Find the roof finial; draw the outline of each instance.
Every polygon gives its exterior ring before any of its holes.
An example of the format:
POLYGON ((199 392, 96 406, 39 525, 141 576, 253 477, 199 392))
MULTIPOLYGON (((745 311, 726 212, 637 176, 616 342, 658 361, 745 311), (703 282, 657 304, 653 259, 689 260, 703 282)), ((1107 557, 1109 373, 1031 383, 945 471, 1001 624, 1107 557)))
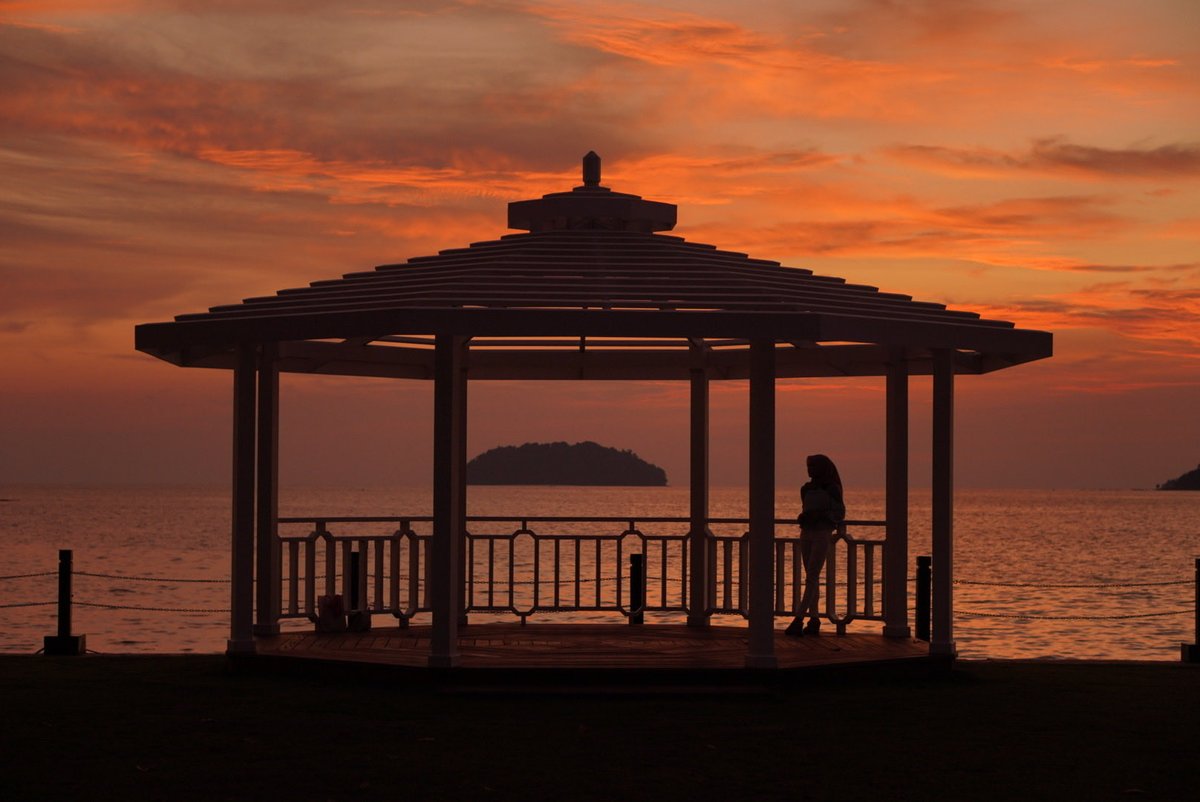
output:
POLYGON ((545 194, 542 198, 509 202, 509 227, 538 233, 552 231, 575 230, 595 231, 602 230, 650 233, 672 229, 676 222, 676 205, 645 200, 639 196, 613 191, 601 185, 601 158, 592 150, 582 158, 582 184, 568 191, 545 194))
POLYGON ((590 151, 583 157, 582 164, 582 172, 583 184, 588 187, 599 186, 601 178, 601 159, 594 151, 590 151))

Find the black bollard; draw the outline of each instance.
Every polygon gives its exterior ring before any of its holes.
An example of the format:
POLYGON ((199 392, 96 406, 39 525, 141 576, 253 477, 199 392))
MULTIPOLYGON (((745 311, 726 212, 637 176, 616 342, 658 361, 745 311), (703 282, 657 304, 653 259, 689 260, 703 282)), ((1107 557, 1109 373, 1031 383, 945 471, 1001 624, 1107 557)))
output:
POLYGON ((361 571, 361 554, 357 551, 350 552, 349 577, 349 584, 347 596, 348 602, 347 610, 353 612, 359 610, 359 590, 361 571))
POLYGON ((646 585, 645 556, 641 554, 630 554, 630 609, 629 624, 634 625, 640 625, 644 623, 644 614, 646 585))
POLYGON ((930 630, 932 557, 928 556, 918 556, 917 561, 916 588, 916 620, 915 624, 916 634, 916 639, 928 642, 930 638, 930 630))
POLYGON ((1194 611, 1195 621, 1194 641, 1190 644, 1181 643, 1181 661, 1189 663, 1200 663, 1200 558, 1196 558, 1194 565, 1195 606, 1194 611))
POLYGON ((369 611, 361 609, 360 600, 360 593, 363 576, 362 572, 361 553, 353 550, 350 554, 349 573, 349 586, 347 595, 348 629, 355 632, 367 631, 371 629, 371 620, 369 611))
POLYGON ((72 550, 59 550, 58 608, 57 635, 44 637, 44 654, 49 655, 80 655, 85 653, 85 635, 76 636, 71 634, 73 554, 72 550))

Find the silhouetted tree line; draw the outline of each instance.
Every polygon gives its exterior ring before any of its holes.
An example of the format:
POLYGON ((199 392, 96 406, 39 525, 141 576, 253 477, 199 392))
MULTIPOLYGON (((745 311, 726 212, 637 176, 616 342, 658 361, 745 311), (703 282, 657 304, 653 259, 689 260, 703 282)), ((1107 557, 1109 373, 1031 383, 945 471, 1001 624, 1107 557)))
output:
POLYGON ((1200 465, 1196 469, 1185 473, 1175 479, 1171 479, 1156 487, 1160 490, 1200 490, 1200 465))
POLYGON ((571 444, 565 442, 543 443, 528 443, 518 446, 502 446, 487 451, 470 460, 466 466, 468 484, 489 485, 595 485, 630 486, 665 486, 668 480, 664 470, 643 460, 631 451, 606 447, 590 441, 571 444))

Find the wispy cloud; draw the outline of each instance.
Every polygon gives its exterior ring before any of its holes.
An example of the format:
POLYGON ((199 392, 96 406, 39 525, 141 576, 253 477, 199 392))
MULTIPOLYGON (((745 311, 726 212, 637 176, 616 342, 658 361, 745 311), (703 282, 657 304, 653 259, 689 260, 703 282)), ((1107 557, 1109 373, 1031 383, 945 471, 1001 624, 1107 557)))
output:
POLYGON ((888 148, 886 154, 900 161, 952 175, 995 177, 1030 172, 1107 180, 1118 179, 1175 179, 1200 177, 1200 143, 1180 143, 1149 147, 1135 147, 1116 149, 1070 143, 1060 138, 1042 138, 1034 141, 1029 148, 1021 151, 1003 151, 987 148, 967 148, 932 145, 901 145, 888 148))
POLYGON ((1005 305, 955 304, 988 316, 1020 320, 1022 327, 1061 331, 1075 329, 1102 329, 1116 336, 1136 341, 1140 351, 1158 355, 1167 353, 1193 360, 1200 359, 1200 289, 1190 285, 1165 284, 1151 287, 1139 286, 1123 281, 1097 284, 1059 295, 1025 299, 1005 305))
MULTIPOLYGON (((577 185, 580 154, 593 148, 603 155, 605 185, 680 205, 680 235, 1056 332, 1056 358, 980 383, 1015 406, 1031 391, 1122 393, 1149 388, 1191 388, 1185 368, 1196 365, 1200 274, 1200 148, 1194 126, 1200 82, 1190 6, 1168 1, 1033 4, 988 0, 849 0, 816 4, 567 0, 363 1, 344 6, 311 0, 0 0, 0 243, 0 326, 12 380, 29 398, 21 414, 52 432, 103 365, 120 362, 131 387, 158 383, 162 366, 128 358, 131 326, 505 234, 504 203, 577 185)), ((539 390, 569 437, 581 404, 600 416, 616 385, 600 393, 539 390)), ((659 386, 638 392, 639 403, 674 421, 682 389, 659 386)), ((743 386, 713 391, 742 426, 743 386)), ((115 406, 128 420, 145 416, 129 390, 115 406)), ((183 371, 179 400, 211 380, 183 371)), ((840 400, 865 394, 852 383, 824 388, 840 400)), ((788 398, 800 408, 817 385, 809 383, 788 398)), ((627 415, 634 435, 654 427, 627 415)))
POLYGON ((844 257, 864 257, 964 259, 983 263, 1047 270, 1085 270, 1087 264, 1076 259, 1054 258, 1044 250, 1049 243, 1090 240, 1129 227, 1130 221, 1110 209, 1110 198, 1092 195, 1018 198, 957 206, 933 206, 913 198, 876 199, 869 196, 845 195, 815 209, 831 219, 813 220, 807 207, 801 219, 782 220, 766 225, 746 225, 744 221, 716 222, 696 227, 697 236, 720 242, 734 241, 766 251, 844 257))

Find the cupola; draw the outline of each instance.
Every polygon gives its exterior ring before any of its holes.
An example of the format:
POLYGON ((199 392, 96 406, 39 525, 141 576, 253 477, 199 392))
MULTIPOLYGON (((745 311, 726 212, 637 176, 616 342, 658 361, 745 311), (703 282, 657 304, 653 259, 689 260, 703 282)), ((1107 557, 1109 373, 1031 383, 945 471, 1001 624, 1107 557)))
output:
POLYGON ((673 204, 645 200, 637 195, 615 192, 601 185, 601 158, 593 151, 589 151, 582 159, 582 185, 574 187, 571 191, 547 194, 539 199, 511 202, 508 207, 508 228, 537 232, 560 230, 608 230, 650 233, 671 230, 676 222, 677 207, 673 204))

